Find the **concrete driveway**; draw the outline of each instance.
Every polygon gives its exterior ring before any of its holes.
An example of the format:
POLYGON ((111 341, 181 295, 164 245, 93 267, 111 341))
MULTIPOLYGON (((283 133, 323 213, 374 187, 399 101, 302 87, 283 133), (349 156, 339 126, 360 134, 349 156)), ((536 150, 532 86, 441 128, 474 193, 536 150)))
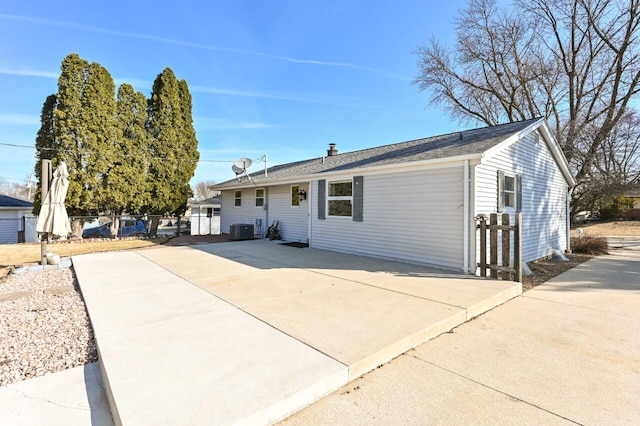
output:
POLYGON ((307 248, 294 248, 267 241, 249 241, 185 247, 167 247, 134 252, 106 253, 73 257, 74 266, 96 336, 104 379, 114 419, 125 424, 272 424, 410 349, 514 297, 522 292, 519 283, 477 279, 412 265, 307 248))
POLYGON ((638 424, 640 420, 640 337, 640 251, 620 250, 611 255, 595 258, 499 307, 403 355, 284 421, 283 425, 336 424, 363 425, 386 424, 638 424))

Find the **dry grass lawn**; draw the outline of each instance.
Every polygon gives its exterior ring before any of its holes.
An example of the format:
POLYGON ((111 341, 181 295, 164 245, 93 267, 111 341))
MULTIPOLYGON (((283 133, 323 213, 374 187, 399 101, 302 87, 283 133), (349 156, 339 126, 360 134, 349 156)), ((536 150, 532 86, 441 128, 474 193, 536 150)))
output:
POLYGON ((613 236, 617 237, 626 236, 633 236, 635 237, 640 236, 640 221, 612 221, 610 222, 595 222, 578 225, 575 225, 572 230, 572 235, 576 235, 575 233, 578 228, 582 228, 585 235, 596 236, 613 236))
MULTIPOLYGON (((75 255, 99 252, 137 249, 156 246, 167 241, 167 237, 148 240, 131 239, 62 243, 48 244, 48 250, 62 257, 67 257, 75 255)), ((0 267, 7 266, 21 266, 27 263, 39 263, 40 259, 41 248, 40 243, 6 244, 0 245, 0 267)))

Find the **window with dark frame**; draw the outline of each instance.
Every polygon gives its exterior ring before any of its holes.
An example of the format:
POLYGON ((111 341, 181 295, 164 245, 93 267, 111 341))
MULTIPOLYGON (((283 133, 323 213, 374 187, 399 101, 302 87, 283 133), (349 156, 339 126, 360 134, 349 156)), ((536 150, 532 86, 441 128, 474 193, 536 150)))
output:
POLYGON ((237 190, 235 191, 235 195, 234 206, 237 207, 241 207, 241 202, 242 192, 241 190, 237 190))
POLYGON ((258 189, 256 189, 255 196, 255 206, 258 207, 263 207, 264 205, 264 189, 260 188, 258 189))

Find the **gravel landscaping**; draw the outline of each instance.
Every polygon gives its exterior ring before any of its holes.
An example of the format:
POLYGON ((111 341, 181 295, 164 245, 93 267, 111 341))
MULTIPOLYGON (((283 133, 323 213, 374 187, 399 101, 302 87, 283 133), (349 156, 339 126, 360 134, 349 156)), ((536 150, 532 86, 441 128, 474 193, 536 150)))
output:
POLYGON ((96 346, 84 303, 79 292, 76 277, 71 267, 47 271, 31 271, 20 274, 9 275, 0 284, 0 386, 90 363, 98 360, 96 346))

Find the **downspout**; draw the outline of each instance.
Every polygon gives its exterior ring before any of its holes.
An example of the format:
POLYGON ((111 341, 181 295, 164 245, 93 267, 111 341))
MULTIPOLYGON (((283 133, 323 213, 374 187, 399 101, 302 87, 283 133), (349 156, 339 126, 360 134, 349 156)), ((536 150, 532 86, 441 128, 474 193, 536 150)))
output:
POLYGON ((269 193, 269 186, 265 186, 265 201, 263 206, 265 221, 263 233, 265 236, 264 232, 268 229, 270 225, 269 220, 269 204, 270 200, 269 193))
POLYGON ((464 160, 463 183, 463 273, 468 274, 469 272, 469 236, 469 186, 469 159, 464 160))
POLYGON ((569 253, 571 252, 570 231, 571 222, 570 199, 571 201, 572 194, 575 187, 570 187, 567 192, 566 205, 566 243, 567 247, 566 251, 569 253))
POLYGON ((307 243, 310 247, 311 246, 312 224, 312 183, 313 182, 309 181, 307 191, 307 199, 306 199, 308 206, 308 230, 307 243))

